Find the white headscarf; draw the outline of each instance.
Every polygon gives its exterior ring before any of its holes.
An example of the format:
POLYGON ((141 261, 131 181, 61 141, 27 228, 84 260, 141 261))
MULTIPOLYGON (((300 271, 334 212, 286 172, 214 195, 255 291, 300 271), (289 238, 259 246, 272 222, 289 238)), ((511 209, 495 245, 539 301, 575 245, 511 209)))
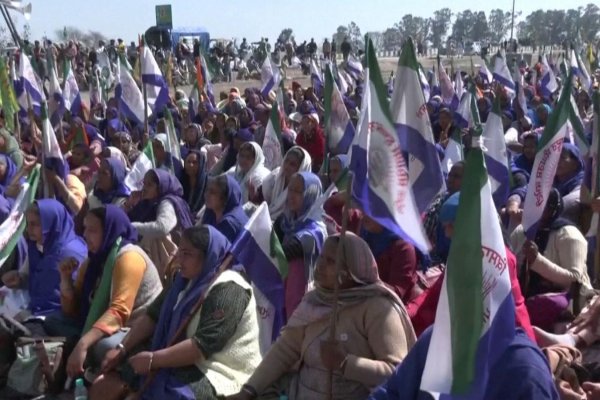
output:
POLYGON ((239 162, 240 152, 239 150, 237 155, 238 159, 238 163, 227 172, 229 174, 233 176, 240 185, 242 193, 242 198, 244 203, 248 201, 249 187, 251 185, 256 189, 262 185, 264 179, 271 172, 264 166, 265 158, 262 149, 256 142, 246 142, 253 147, 255 158, 254 162, 250 169, 245 174, 239 167, 239 162))
MULTIPOLYGON (((268 204, 271 217, 273 221, 284 211, 287 198, 287 186, 285 186, 285 180, 283 172, 283 167, 278 167, 271 172, 263 181, 262 188, 263 197, 268 204)), ((296 149, 301 151, 304 156, 299 168, 297 172, 311 172, 312 160, 308 152, 299 146, 294 146, 287 152, 284 158, 288 156, 290 152, 296 149)))
POLYGON ((129 162, 122 152, 121 150, 116 147, 110 146, 108 146, 107 149, 110 155, 110 158, 113 158, 121 160, 126 167, 127 172, 129 172, 130 168, 129 167, 129 162))

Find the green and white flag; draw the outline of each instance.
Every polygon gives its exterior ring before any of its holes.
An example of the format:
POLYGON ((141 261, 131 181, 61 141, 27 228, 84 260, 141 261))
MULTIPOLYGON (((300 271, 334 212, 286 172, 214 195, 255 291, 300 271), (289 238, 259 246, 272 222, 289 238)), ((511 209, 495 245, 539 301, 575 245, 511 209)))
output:
POLYGON ((140 191, 143 186, 143 180, 146 173, 155 167, 155 162, 152 145, 152 141, 148 141, 143 151, 133 165, 131 170, 126 177, 124 183, 132 191, 140 191))
POLYGON ((26 182, 21 185, 21 189, 19 194, 15 201, 10 213, 6 220, 0 226, 0 266, 2 266, 14 249, 24 232, 26 223, 25 218, 25 213, 34 200, 38 185, 40 176, 40 167, 38 164, 30 174, 26 182))
POLYGON ((515 318, 508 263, 500 224, 492 197, 492 193, 482 149, 476 145, 468 154, 445 276, 438 305, 420 388, 437 399, 484 399, 486 386, 490 378, 490 371, 515 336, 515 318))

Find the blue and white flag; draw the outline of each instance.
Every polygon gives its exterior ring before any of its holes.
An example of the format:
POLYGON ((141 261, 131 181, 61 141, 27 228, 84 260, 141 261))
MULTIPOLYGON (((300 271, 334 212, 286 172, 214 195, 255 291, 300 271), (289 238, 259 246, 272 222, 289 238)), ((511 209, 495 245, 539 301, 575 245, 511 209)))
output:
POLYGON ((335 62, 333 62, 332 65, 333 67, 335 80, 342 95, 346 95, 348 92, 349 87, 349 83, 351 80, 351 78, 347 76, 346 72, 337 68, 337 66, 335 62))
POLYGON ((558 89, 558 85, 555 74, 553 70, 547 60, 544 54, 541 57, 541 74, 540 87, 542 95, 546 98, 550 98, 558 89))
POLYGON ((48 105, 50 117, 50 120, 53 126, 57 126, 62 120, 65 110, 65 103, 62 90, 58 78, 56 69, 53 61, 48 61, 49 85, 49 92, 48 105))
POLYGON ((267 98, 270 91, 275 89, 279 84, 281 80, 281 74, 278 66, 274 64, 270 57, 267 57, 264 61, 261 70, 261 78, 262 84, 261 93, 263 98, 267 98))
POLYGON ((115 90, 115 97, 117 98, 119 106, 119 111, 129 118, 140 124, 144 124, 145 117, 151 114, 151 110, 148 108, 146 116, 145 113, 144 103, 142 93, 126 67, 122 66, 119 68, 119 81, 115 90))
POLYGON ((69 168, 67 163, 64 158, 56 137, 56 134, 48 117, 47 104, 43 101, 41 110, 42 126, 42 158, 45 167, 55 172, 57 176, 64 180, 67 176, 69 172, 69 168))
POLYGON ((148 107, 155 113, 162 111, 170 99, 169 96, 169 90, 167 82, 163 76, 161 71, 150 49, 146 46, 144 46, 142 52, 141 60, 142 76, 142 81, 145 85, 147 95, 148 107))
POLYGON ((319 98, 322 96, 324 85, 323 81, 323 77, 320 69, 317 65, 315 59, 312 59, 310 65, 311 81, 311 85, 313 88, 315 93, 319 98))
POLYGON ((342 95, 335 82, 331 66, 327 63, 325 75, 324 100, 326 144, 327 152, 333 155, 343 154, 347 153, 355 137, 355 130, 343 100, 342 95))
POLYGON ((493 80, 493 75, 491 72, 488 68, 484 59, 483 61, 482 59, 482 64, 479 68, 479 74, 484 82, 490 85, 493 80))
POLYGON ((458 107, 460 100, 457 96, 455 90, 454 86, 443 65, 440 62, 439 75, 439 79, 442 99, 444 104, 454 111, 458 107))
POLYGON ((493 199, 497 209, 505 205, 507 199, 509 194, 510 184, 508 156, 506 146, 499 98, 496 97, 492 110, 489 114, 483 131, 484 154, 488 173, 490 181, 493 199))
POLYGON ((73 116, 79 116, 81 109, 81 97, 77 82, 74 74, 69 62, 65 59, 65 80, 64 78, 63 96, 65 104, 65 108, 69 110, 73 116))
POLYGON ((458 69, 455 75, 455 79, 454 83, 455 87, 455 95, 458 99, 462 99, 462 97, 465 91, 464 88, 464 84, 461 73, 460 69, 458 69))
POLYGON ((509 69, 504 58, 499 54, 495 58, 494 70, 493 75, 494 79, 502 85, 507 91, 511 97, 515 97, 514 96, 516 89, 515 84, 513 80, 509 69))
POLYGON ((591 92, 593 85, 593 80, 590 75, 586 68, 585 64, 578 53, 571 49, 571 69, 574 70, 573 63, 573 58, 575 59, 576 67, 574 71, 579 78, 581 85, 586 92, 591 92))
POLYGON ((19 67, 19 83, 15 89, 18 102, 22 111, 27 112, 29 105, 28 95, 34 112, 34 113, 39 116, 41 111, 41 104, 45 99, 43 90, 38 84, 38 80, 28 57, 25 52, 21 52, 19 67))
POLYGON ((358 60, 353 57, 354 56, 349 56, 348 60, 346 63, 346 72, 356 81, 361 81, 364 76, 364 69, 362 63, 358 60))
POLYGON ((433 199, 440 193, 445 190, 445 183, 427 109, 426 104, 419 77, 417 60, 413 42, 409 39, 405 43, 400 56, 396 76, 395 86, 391 102, 391 115, 400 139, 401 148, 407 153, 409 175, 412 188, 419 213, 425 212, 429 207, 433 199))
POLYGON ((438 73, 436 71, 435 65, 431 73, 431 90, 430 95, 433 96, 440 95, 441 97, 441 91, 438 73))
POLYGON ((527 106, 527 102, 524 91, 524 80, 523 76, 520 71, 519 68, 515 67, 513 76, 513 80, 515 84, 517 99, 518 104, 524 116, 526 116, 528 112, 527 106))
POLYGON ((285 312, 284 308, 285 302, 284 281, 287 276, 288 268, 287 261, 280 243, 272 227, 272 223, 267 204, 263 202, 253 214, 248 221, 231 248, 231 253, 243 267, 252 285, 259 313, 259 343, 261 354, 264 356, 278 336, 285 323, 285 312))
MULTIPOLYGON (((400 141, 390 113, 388 101, 372 41, 367 37, 367 68, 365 72, 366 81, 362 101, 362 106, 358 128, 359 133, 355 138, 351 151, 350 169, 354 174, 354 183, 352 189, 353 197, 363 212, 383 226, 413 244, 423 252, 428 252, 430 247, 422 226, 417 206, 414 198, 409 174, 400 141)), ((418 93, 422 94, 416 68, 415 77, 418 93)), ((398 82, 403 81, 398 74, 398 82)))

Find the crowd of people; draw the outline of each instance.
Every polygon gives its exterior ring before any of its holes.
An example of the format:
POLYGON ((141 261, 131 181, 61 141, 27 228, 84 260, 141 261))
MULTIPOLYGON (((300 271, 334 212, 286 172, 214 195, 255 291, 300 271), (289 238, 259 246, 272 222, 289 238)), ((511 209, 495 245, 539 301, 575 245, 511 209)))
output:
MULTIPOLYGON (((11 389, 10 371, 18 355, 14 347, 23 336, 64 338, 64 349, 50 389, 62 391, 65 380, 86 377, 91 399, 120 399, 137 392, 143 399, 317 399, 416 399, 444 277, 466 164, 461 160, 448 167, 445 190, 433 200, 421 220, 433 249, 427 255, 352 204, 343 182, 350 167, 350 155, 331 153, 327 141, 324 91, 284 81, 279 126, 284 157, 279 167, 267 167, 263 146, 278 88, 265 96, 258 87, 241 91, 233 86, 214 103, 203 90, 199 104, 180 89, 167 102, 171 117, 159 110, 151 115, 147 127, 123 116, 122 103, 110 95, 105 102, 83 106, 76 116, 67 112, 54 128, 66 166, 61 168, 44 155, 47 131, 33 110, 19 114, 19 130, 9 130, 4 111, 0 115, 0 222, 7 222, 24 182, 40 165, 43 181, 25 215, 26 229, 0 268, 1 281, 9 290, 25 290, 29 298, 25 308, 0 324, 0 374, 11 389), (270 243, 279 243, 289 271, 282 275, 284 291, 284 326, 265 350, 259 342, 262 314, 254 283, 230 251, 259 205, 266 202, 275 234, 270 243), (144 174, 141 189, 128 184, 127 178, 147 149, 151 147, 155 165, 144 174), (172 117, 180 156, 174 153, 168 126, 172 117), (331 338, 332 316, 337 334, 331 338)), ((511 191, 497 211, 504 231, 518 331, 509 348, 493 366, 486 399, 600 399, 600 382, 582 372, 581 355, 599 339, 600 303, 594 284, 594 242, 584 235, 590 230, 591 212, 600 212, 600 198, 594 199, 585 183, 590 158, 574 143, 565 143, 535 241, 526 239, 522 223, 523 207, 540 137, 555 107, 559 90, 546 97, 540 88, 540 63, 515 65, 523 74, 526 105, 519 105, 501 85, 467 73, 455 77, 477 85, 477 113, 484 124, 496 103, 500 106, 506 142, 511 158, 511 191)), ((436 93, 434 76, 427 111, 441 162, 450 141, 470 135, 456 121, 456 110, 436 93)), ((598 90, 600 70, 595 70, 591 91, 579 85, 574 94, 580 117, 590 144, 594 122, 591 93, 598 90)), ((358 125, 365 78, 348 79, 342 98, 353 126, 358 125)), ((336 52, 334 42, 322 47, 326 57, 336 52)), ((63 49, 75 58, 74 43, 63 49)), ((460 149, 466 153, 471 145, 465 138, 460 149)), ((304 45, 308 53, 317 49, 310 43, 304 45)), ((37 42, 30 57, 38 57, 37 42)))

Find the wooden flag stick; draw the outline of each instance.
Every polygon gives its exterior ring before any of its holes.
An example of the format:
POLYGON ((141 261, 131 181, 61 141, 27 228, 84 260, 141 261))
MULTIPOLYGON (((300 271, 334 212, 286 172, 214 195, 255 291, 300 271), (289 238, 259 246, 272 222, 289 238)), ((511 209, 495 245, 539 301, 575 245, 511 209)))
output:
MULTIPOLYGON (((352 186, 354 176, 352 171, 348 171, 348 182, 346 190, 346 194, 345 203, 342 216, 342 227, 340 235, 340 240, 338 244, 335 267, 336 273, 336 277, 334 285, 334 300, 332 308, 329 331, 329 344, 336 343, 336 325, 338 310, 338 303, 340 287, 339 277, 342 269, 342 264, 344 261, 344 249, 349 217, 349 210, 351 206, 352 186)), ((327 398, 333 400, 333 370, 329 370, 328 373, 327 398)))

